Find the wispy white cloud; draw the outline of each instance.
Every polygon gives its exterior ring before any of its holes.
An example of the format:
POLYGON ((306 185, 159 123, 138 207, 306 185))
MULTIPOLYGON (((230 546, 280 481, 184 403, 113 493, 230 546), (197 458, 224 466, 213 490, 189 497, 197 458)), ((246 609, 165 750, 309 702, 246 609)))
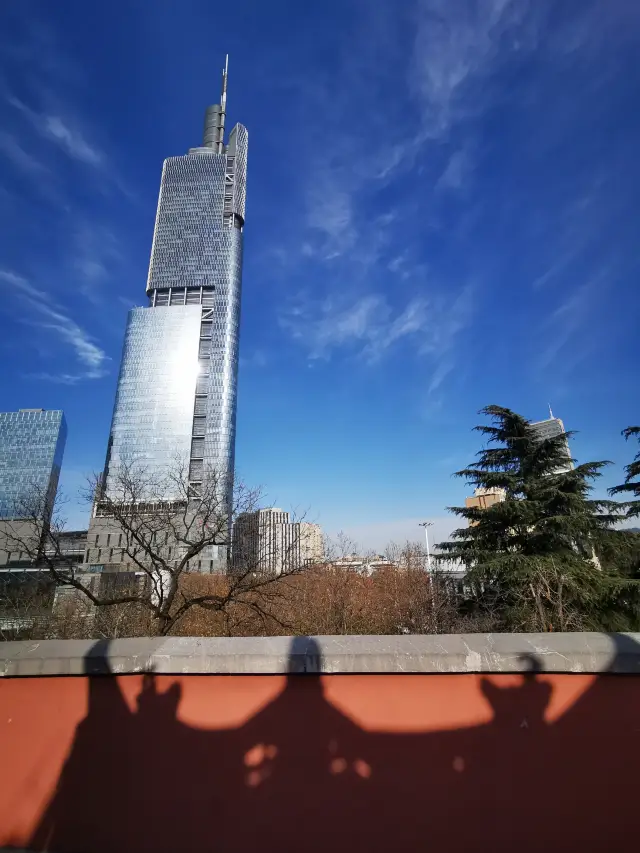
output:
POLYGON ((320 301, 307 298, 304 294, 280 318, 280 324, 302 346, 306 348, 310 360, 328 360, 336 353, 349 353, 372 365, 378 362, 401 342, 406 342, 416 356, 426 358, 432 368, 428 389, 429 394, 436 390, 455 366, 460 334, 471 321, 473 302, 473 288, 469 286, 462 290, 453 302, 442 298, 413 297, 399 310, 393 308, 386 297, 379 293, 367 294, 354 298, 333 296, 320 301))
MULTIPOLYGON (((355 226, 357 208, 369 190, 386 186, 397 174, 412 169, 421 150, 430 145, 442 146, 461 123, 481 116, 494 102, 490 76, 510 55, 535 48, 538 35, 537 18, 527 0, 487 0, 454 5, 448 0, 415 0, 410 15, 415 38, 408 59, 404 43, 392 44, 393 21, 380 22, 381 14, 364 17, 360 31, 362 44, 347 46, 338 75, 348 84, 341 87, 314 87, 312 95, 322 113, 329 116, 317 168, 310 171, 310 189, 307 195, 310 226, 327 221, 329 235, 342 241, 336 251, 354 244, 357 238, 368 236, 355 226), (405 116, 396 116, 382 104, 392 107, 384 87, 389 82, 381 68, 380 51, 372 49, 372 44, 395 58, 396 67, 403 69, 417 119, 411 119, 405 106, 405 116), (372 108, 366 113, 364 109, 368 103, 372 108)), ((440 187, 458 188, 473 169, 473 152, 469 149, 454 151, 440 177, 440 187)))
POLYGON ((473 284, 466 285, 452 303, 445 305, 441 302, 438 321, 433 327, 431 337, 423 343, 423 352, 430 354, 435 359, 435 366, 430 378, 427 390, 428 397, 433 395, 443 384, 456 367, 458 362, 458 351, 461 340, 462 334, 471 324, 474 311, 474 305, 476 289, 473 284))
POLYGON ((554 309, 545 320, 543 326, 544 331, 543 344, 538 354, 537 362, 538 368, 545 369, 554 364, 559 370, 563 351, 583 325, 591 308, 591 296, 593 288, 592 282, 587 282, 579 286, 554 309))
MULTIPOLYGON (((340 186, 335 177, 325 174, 310 186, 307 196, 308 214, 308 226, 314 231, 319 233, 321 237, 318 254, 326 260, 330 260, 353 248, 357 235, 354 219, 353 202, 351 195, 345 186, 340 186)), ((307 253, 316 254, 311 244, 307 242, 307 253)))
POLYGON ((75 230, 73 234, 71 254, 71 264, 72 272, 77 276, 79 292, 96 305, 102 301, 102 288, 112 275, 115 267, 122 262, 122 253, 119 240, 115 234, 110 228, 87 221, 83 221, 75 230))
POLYGON ((308 299, 302 294, 293 306, 288 308, 280 317, 280 323, 294 338, 307 348, 310 359, 329 359, 334 350, 342 348, 361 349, 363 344, 368 345, 378 329, 388 321, 389 308, 384 297, 372 294, 353 300, 347 300, 336 297, 330 297, 322 301, 308 299))
POLYGON ((460 190, 467 184, 471 177, 473 169, 473 164, 470 152, 467 148, 463 148, 454 152, 450 158, 444 170, 436 182, 435 189, 439 189, 460 190))
MULTIPOLYGON (((29 146, 39 137, 42 151, 42 139, 50 144, 50 154, 44 151, 38 153, 40 160, 60 179, 59 170, 50 155, 56 150, 63 152, 71 161, 88 167, 95 176, 97 187, 107 195, 115 190, 132 202, 139 202, 137 194, 120 174, 116 165, 101 144, 94 142, 97 131, 101 141, 105 139, 104 126, 96 131, 86 112, 79 108, 79 95, 88 96, 88 82, 85 72, 62 43, 55 28, 40 16, 25 14, 17 11, 10 40, 0 35, 0 49, 12 73, 0 79, 0 95, 22 118, 30 128, 33 138, 26 138, 29 146), (7 84, 8 78, 20 80, 23 87, 19 97, 7 84)), ((14 126, 11 131, 16 135, 19 129, 14 126)))
POLYGON ((609 264, 594 272, 590 278, 563 295, 559 303, 546 316, 540 326, 537 338, 539 346, 533 367, 537 371, 552 371, 554 377, 568 376, 578 365, 595 352, 605 353, 610 343, 610 329, 608 313, 611 309, 611 295, 616 282, 615 264, 609 264))
POLYGON ((44 117, 44 132, 55 141, 73 158, 95 166, 101 165, 103 161, 103 155, 98 149, 90 145, 77 130, 72 130, 63 120, 60 116, 48 115, 44 117))
POLYGON ((53 332, 56 336, 72 349, 78 362, 82 366, 82 370, 76 373, 64 372, 60 374, 39 374, 40 378, 67 384, 75 384, 83 380, 98 379, 106 375, 106 363, 109 359, 105 352, 96 344, 90 334, 65 313, 46 293, 21 276, 11 271, 0 270, 0 281, 5 283, 9 290, 19 295, 32 311, 32 322, 40 328, 53 332))
POLYGON ((46 167, 35 157, 27 151, 18 139, 12 134, 6 131, 0 131, 0 153, 6 157, 14 166, 23 171, 32 175, 42 176, 47 171, 46 167))
POLYGON ((486 84, 496 66, 510 53, 533 49, 537 39, 536 19, 531 14, 531 4, 524 0, 488 0, 459 4, 452 3, 447 0, 422 0, 417 3, 415 17, 416 33, 409 81, 422 114, 418 142, 444 139, 455 124, 482 112, 490 101, 491 91, 486 84))
POLYGON ((292 255, 330 265, 334 279, 341 290, 343 278, 368 280, 383 264, 394 273, 405 251, 423 244, 427 220, 435 221, 436 212, 426 207, 435 190, 462 189, 473 174, 477 152, 472 140, 462 145, 457 137, 463 124, 466 138, 473 134, 468 120, 482 116, 493 103, 492 75, 510 55, 533 48, 537 42, 537 19, 528 0, 487 0, 454 5, 446 0, 417 0, 403 7, 367 9, 358 28, 355 45, 351 38, 337 64, 323 77, 304 84, 303 98, 310 115, 324 117, 320 145, 313 120, 303 126, 314 127, 314 139, 302 139, 299 147, 310 152, 304 171, 307 181, 303 189, 306 218, 297 243, 286 252, 290 269, 292 255), (415 172, 413 187, 402 185, 403 211, 384 228, 371 221, 371 209, 384 213, 385 191, 415 172), (408 52, 404 27, 408 17, 414 35, 408 52), (406 81, 399 99, 389 86, 398 87, 398 76, 406 81), (430 148, 434 158, 422 156, 430 148), (391 260, 385 251, 394 246, 391 260))
POLYGON ((76 128, 72 127, 68 119, 63 119, 60 115, 37 112, 15 96, 11 95, 7 99, 12 106, 19 110, 42 136, 58 145, 67 155, 76 160, 95 167, 101 167, 104 162, 104 155, 95 147, 88 143, 81 132, 76 128))

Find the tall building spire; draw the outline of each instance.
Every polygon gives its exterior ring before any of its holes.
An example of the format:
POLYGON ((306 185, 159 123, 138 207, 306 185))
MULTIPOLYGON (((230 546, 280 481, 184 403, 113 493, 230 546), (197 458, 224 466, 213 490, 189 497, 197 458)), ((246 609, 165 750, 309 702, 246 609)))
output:
MULTIPOLYGON (((118 498, 118 478, 129 460, 144 460, 145 470, 162 479, 171 471, 172 460, 183 460, 189 496, 201 494, 213 472, 228 489, 224 499, 231 519, 235 445, 239 332, 248 135, 241 123, 230 129, 228 147, 224 143, 228 61, 224 65, 220 103, 207 109, 203 143, 186 154, 167 158, 163 167, 147 282, 148 307, 132 309, 129 317, 105 466, 105 491, 108 496, 118 498)), ((224 561, 227 543, 216 543, 202 565, 213 570, 213 563, 224 561)), ((168 500, 179 500, 181 486, 165 494, 168 500)))
POLYGON ((228 82, 228 61, 229 57, 226 53, 225 64, 222 75, 222 87, 220 105, 220 131, 218 153, 223 153, 224 147, 224 129, 226 114, 227 86, 228 82))
POLYGON ((205 114, 203 141, 203 146, 213 149, 216 153, 220 154, 224 153, 224 130, 226 114, 227 87, 228 79, 228 53, 225 60, 225 65, 222 74, 222 87, 220 100, 220 104, 216 104, 208 107, 205 114))

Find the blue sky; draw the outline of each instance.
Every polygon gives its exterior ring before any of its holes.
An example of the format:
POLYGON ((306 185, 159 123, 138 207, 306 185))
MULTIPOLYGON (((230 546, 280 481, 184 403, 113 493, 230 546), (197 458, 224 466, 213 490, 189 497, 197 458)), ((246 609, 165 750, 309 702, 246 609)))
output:
POLYGON ((539 0, 326 0, 320 3, 197 0, 99 3, 7 0, 0 7, 0 295, 3 410, 35 406, 64 409, 70 427, 62 479, 73 525, 86 524, 87 510, 74 499, 87 473, 102 468, 128 308, 145 304, 144 290, 162 161, 199 143, 204 107, 218 99, 220 65, 230 52, 228 122, 242 121, 250 132, 237 449, 238 474, 252 485, 264 485, 267 501, 306 512, 333 533, 342 528, 365 547, 418 536, 417 520, 432 518, 437 539, 453 526, 444 508, 462 502, 468 489, 450 474, 470 461, 481 444, 472 429, 484 404, 504 404, 535 420, 546 417, 548 402, 576 435, 571 449, 579 459, 612 459, 603 487, 619 481, 632 450, 619 435, 622 428, 638 421, 640 125, 640 5, 632 0, 586 0, 561 4, 539 0))

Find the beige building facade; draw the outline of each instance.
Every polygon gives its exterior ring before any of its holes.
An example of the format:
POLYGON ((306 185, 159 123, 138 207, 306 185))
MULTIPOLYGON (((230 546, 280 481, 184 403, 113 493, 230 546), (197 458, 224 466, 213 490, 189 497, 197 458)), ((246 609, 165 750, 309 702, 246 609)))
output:
POLYGON ((251 512, 243 513, 238 516, 233 527, 232 560, 234 570, 239 571, 247 570, 278 574, 296 569, 322 559, 323 553, 323 542, 322 531, 319 525, 307 522, 291 522, 289 513, 278 508, 266 508, 251 512))

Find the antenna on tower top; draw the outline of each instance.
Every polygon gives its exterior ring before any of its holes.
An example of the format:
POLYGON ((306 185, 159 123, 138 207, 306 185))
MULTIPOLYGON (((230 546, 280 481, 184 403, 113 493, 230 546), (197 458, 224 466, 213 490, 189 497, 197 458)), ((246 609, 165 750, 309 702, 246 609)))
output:
POLYGON ((225 150, 224 141, 224 132, 226 112, 227 87, 228 73, 228 53, 225 59, 225 65, 222 72, 222 87, 220 100, 220 104, 216 104, 207 108, 205 116, 203 142, 203 146, 211 149, 219 154, 223 154, 225 150))
POLYGON ((228 63, 229 57, 227 53, 225 60, 225 66, 223 70, 222 81, 222 86, 221 99, 220 103, 222 108, 222 112, 224 115, 226 104, 227 87, 228 73, 228 63))
POLYGON ((226 112, 227 86, 228 80, 228 54, 226 54, 225 65, 222 74, 222 86, 220 104, 218 153, 224 153, 224 131, 226 112))

